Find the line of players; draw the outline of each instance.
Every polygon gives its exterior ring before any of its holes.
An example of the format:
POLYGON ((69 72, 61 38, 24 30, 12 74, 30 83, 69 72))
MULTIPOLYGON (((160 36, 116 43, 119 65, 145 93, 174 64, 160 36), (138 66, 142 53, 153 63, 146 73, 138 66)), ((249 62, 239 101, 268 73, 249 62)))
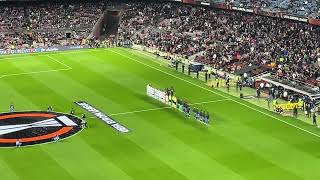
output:
MULTIPOLYGON (((207 124, 209 124, 209 112, 206 112, 195 107, 192 111, 195 119, 199 121, 203 122, 207 124)), ((184 113, 186 118, 191 118, 191 109, 190 104, 185 101, 181 100, 182 99, 177 99, 176 108, 179 109, 181 108, 182 112, 184 113)))
MULTIPOLYGON (((191 107, 189 103, 173 96, 175 91, 173 87, 171 86, 170 88, 166 88, 165 91, 167 96, 169 97, 169 101, 175 105, 176 108, 180 110, 184 113, 186 118, 190 118, 191 116, 191 107)), ((209 124, 209 120, 210 116, 209 117, 209 112, 204 111, 199 109, 195 107, 193 110, 194 118, 199 121, 209 124)))

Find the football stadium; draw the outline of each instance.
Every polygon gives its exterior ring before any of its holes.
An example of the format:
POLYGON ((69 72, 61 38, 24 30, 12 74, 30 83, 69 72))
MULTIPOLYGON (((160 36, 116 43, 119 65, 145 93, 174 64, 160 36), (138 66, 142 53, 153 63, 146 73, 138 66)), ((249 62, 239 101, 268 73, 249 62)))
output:
POLYGON ((262 1, 242 0, 84 0, 55 1, 39 0, 5 0, 0 2, 0 180, 86 180, 90 179, 105 180, 262 180, 285 180, 320 179, 320 129, 317 122, 320 108, 320 0, 266 0, 262 1))

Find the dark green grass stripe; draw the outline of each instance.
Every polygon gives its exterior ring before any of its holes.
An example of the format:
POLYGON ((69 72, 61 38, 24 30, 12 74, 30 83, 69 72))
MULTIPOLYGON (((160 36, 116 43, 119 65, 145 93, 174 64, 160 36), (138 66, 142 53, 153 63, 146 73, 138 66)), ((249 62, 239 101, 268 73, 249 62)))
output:
POLYGON ((22 148, 20 149, 15 149, 1 150, 1 156, 2 158, 10 168, 14 170, 15 174, 17 174, 20 179, 24 179, 28 180, 33 179, 42 179, 44 178, 49 180, 50 179, 54 180, 59 179, 66 179, 71 180, 75 178, 70 174, 53 159, 44 151, 38 148, 22 148))
POLYGON ((100 126, 101 130, 95 129, 97 130, 88 131, 86 136, 83 137, 87 144, 89 145, 98 152, 106 159, 121 169, 134 179, 144 180, 151 179, 160 179, 158 180, 167 179, 187 179, 187 178, 175 170, 170 167, 159 159, 154 156, 143 149, 137 144, 132 141, 128 140, 125 136, 111 130, 102 127, 107 126, 101 122, 96 122, 100 125, 96 125, 97 129, 100 126), (101 131, 113 131, 108 133, 108 136, 102 136, 103 132, 101 131))
POLYGON ((0 89, 4 90, 2 92, 1 90, 1 95, 0 112, 8 112, 10 104, 13 103, 15 104, 15 108, 18 112, 19 111, 30 109, 34 109, 37 107, 23 95, 16 91, 16 89, 9 84, 2 80, 0 80, 0 89))
MULTIPOLYGON (((98 152, 90 146, 83 140, 83 136, 86 136, 90 129, 86 129, 79 135, 73 138, 69 141, 62 141, 58 143, 50 144, 50 146, 42 146, 40 147, 49 154, 51 158, 55 159, 58 163, 78 180, 99 179, 112 179, 131 180, 131 178, 124 172, 117 167, 111 162, 107 160, 98 152)), ((102 130, 101 134, 105 134, 105 130, 101 129, 102 130)), ((98 130, 97 128, 93 130, 98 130)))
POLYGON ((270 119, 262 114, 255 113, 248 109, 235 110, 236 106, 234 104, 229 104, 230 108, 229 112, 222 109, 218 111, 223 114, 230 113, 230 115, 225 117, 232 121, 232 118, 236 118, 240 115, 244 117, 248 114, 253 115, 254 118, 243 118, 239 120, 241 123, 258 131, 261 133, 265 134, 291 146, 311 155, 312 156, 317 159, 319 159, 320 155, 319 149, 320 147, 319 139, 310 137, 310 135, 306 133, 298 133, 298 135, 296 130, 292 128, 288 128, 285 124, 270 123, 270 119))
MULTIPOLYGON (((219 162, 219 163, 246 178, 256 178, 254 174, 255 172, 259 171, 267 173, 269 169, 273 169, 273 173, 265 177, 270 179, 280 177, 287 179, 300 179, 295 173, 284 169, 272 162, 270 158, 265 158, 256 151, 242 146, 244 145, 233 140, 240 137, 235 136, 231 138, 223 134, 233 134, 232 128, 226 126, 222 129, 219 127, 204 127, 204 125, 183 117, 183 115, 176 111, 172 110, 167 110, 162 112, 147 112, 142 114, 128 115, 124 115, 122 119, 132 119, 128 123, 131 126, 135 126, 132 124, 137 124, 141 125, 143 120, 151 124, 168 133, 175 138, 176 138, 183 142, 191 148, 204 154, 213 160, 219 162), (136 122, 131 122, 134 115, 136 122), (152 120, 147 117, 153 117, 152 120), (219 129, 217 133, 217 129, 219 129)), ((237 128, 241 130, 241 126, 237 128)), ((245 139, 241 140, 245 142, 245 139)))
MULTIPOLYGON (((237 111, 238 115, 234 115, 233 110, 229 110, 230 115, 223 113, 219 116, 229 123, 227 127, 237 138, 233 140, 237 141, 243 144, 247 147, 252 150, 257 150, 256 152, 265 158, 269 159, 273 162, 277 164, 281 167, 297 174, 301 177, 310 177, 315 178, 320 176, 320 173, 315 173, 317 168, 314 167, 318 164, 319 160, 315 155, 301 150, 293 146, 290 142, 281 140, 276 137, 276 139, 273 135, 277 134, 276 129, 272 129, 273 127, 267 132, 263 132, 259 130, 256 126, 253 127, 244 122, 240 119, 235 116, 239 116, 242 113, 237 111), (300 166, 306 167, 307 166, 311 166, 306 169, 301 169, 300 166)), ((301 142, 308 141, 308 138, 301 138, 298 136, 293 135, 291 136, 290 132, 286 132, 285 130, 281 130, 282 136, 284 132, 288 133, 285 135, 294 137, 296 141, 301 142)), ((256 123, 260 123, 260 119, 263 120, 263 117, 255 116, 256 118, 249 118, 256 123)), ((319 149, 319 144, 309 144, 309 146, 318 147, 319 149)), ((219 133, 223 131, 222 129, 218 129, 219 133)), ((229 137, 230 137, 230 134, 224 134, 229 137)), ((221 112, 224 110, 217 109, 221 112)), ((229 107, 233 105, 229 103, 229 107)))
MULTIPOLYGON (((158 114, 148 114, 150 116, 124 115, 122 119, 131 120, 127 123, 136 131, 140 131, 129 137, 131 139, 142 147, 147 151, 153 154, 163 161, 167 163, 179 171, 183 174, 191 179, 200 179, 205 177, 209 177, 213 179, 219 178, 224 179, 243 179, 243 177, 236 172, 229 168, 224 164, 218 162, 214 159, 209 158, 207 155, 201 152, 196 149, 191 145, 182 141, 174 136, 168 133, 167 131, 179 131, 180 128, 175 126, 173 122, 171 128, 159 128, 148 122, 152 121, 156 121, 161 120, 162 116, 158 114), (140 118, 145 118, 145 121, 140 118), (152 119, 147 117, 154 117, 152 119), (146 133, 149 136, 145 136, 146 133)), ((166 117, 171 121, 175 121, 176 119, 172 117, 166 117)), ((185 134, 185 138, 189 138, 187 134, 185 134)))
POLYGON ((22 71, 14 65, 14 64, 7 60, 2 60, 4 61, 0 61, 0 68, 1 72, 0 73, 0 77, 4 75, 16 73, 21 73, 22 71))
POLYGON ((130 77, 130 81, 136 85, 134 88, 133 84, 123 83, 122 79, 119 79, 118 76, 108 76, 109 73, 114 73, 118 72, 122 70, 121 66, 117 68, 108 70, 104 72, 99 72, 94 71, 94 69, 88 68, 87 65, 83 65, 80 63, 72 62, 73 71, 85 72, 85 76, 79 76, 75 73, 64 71, 66 72, 60 72, 72 80, 79 83, 88 89, 92 89, 96 93, 108 100, 105 102, 105 106, 99 108, 103 109, 111 113, 115 113, 126 111, 130 111, 145 108, 149 108, 158 107, 162 105, 154 101, 147 99, 145 95, 146 81, 139 83, 140 80, 139 77, 133 77, 128 75, 127 78, 130 77), (108 101, 113 102, 109 105, 108 101), (131 106, 128 106, 128 103, 131 103, 131 106), (104 107, 110 107, 108 109, 104 107), (107 75, 102 75, 104 73, 107 75), (99 86, 96 85, 99 84, 99 86))
POLYGON ((1 179, 17 180, 20 179, 18 175, 15 173, 14 169, 10 168, 10 166, 8 166, 8 164, 3 160, 1 156, 0 157, 0 167, 1 179))

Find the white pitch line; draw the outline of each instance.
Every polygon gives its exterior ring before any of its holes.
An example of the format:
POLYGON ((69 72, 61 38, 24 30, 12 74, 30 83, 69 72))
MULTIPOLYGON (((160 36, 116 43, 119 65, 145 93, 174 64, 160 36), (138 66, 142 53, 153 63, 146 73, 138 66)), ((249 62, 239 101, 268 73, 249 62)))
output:
POLYGON ((52 57, 48 55, 45 55, 45 56, 58 63, 66 67, 67 68, 57 69, 50 70, 38 71, 30 72, 20 73, 6 74, 0 75, 0 79, 5 77, 16 76, 23 75, 36 74, 45 73, 54 72, 63 71, 70 70, 73 68, 69 66, 64 63, 63 63, 55 58, 52 57))
POLYGON ((46 55, 47 57, 56 62, 70 69, 72 69, 72 67, 71 67, 68 65, 67 65, 64 63, 55 58, 51 57, 50 55, 46 55))
POLYGON ((71 70, 68 68, 66 69, 60 69, 48 70, 42 71, 28 72, 22 73, 8 74, 0 75, 0 79, 6 77, 17 76, 22 75, 37 74, 44 73, 55 72, 62 71, 71 70))
MULTIPOLYGON (((108 116, 115 116, 122 115, 131 114, 145 112, 154 111, 158 110, 169 109, 174 108, 170 106, 164 106, 166 107, 152 108, 140 110, 131 111, 118 113, 111 114, 108 116)), ((192 105, 196 105, 205 104, 217 102, 227 101, 230 99, 221 99, 219 100, 206 101, 202 102, 195 103, 189 104, 192 105)), ((91 118, 97 118, 94 116, 92 117, 88 117, 91 118)))
MULTIPOLYGON (((209 89, 205 88, 204 87, 187 80, 172 74, 155 67, 128 56, 109 49, 105 49, 108 51, 108 50, 119 55, 132 60, 145 66, 153 69, 163 73, 180 80, 190 84, 207 91, 222 97, 229 99, 234 102, 253 110, 260 113, 270 117, 279 121, 283 123, 293 127, 307 133, 317 137, 320 138, 320 135, 317 134, 300 127, 283 120, 279 118, 262 111, 254 108, 248 105, 238 101, 230 98, 226 96, 209 89)), ((142 57, 141 55, 140 57, 142 57)), ((150 55, 149 57, 151 57, 150 55)))
POLYGON ((173 107, 167 106, 166 107, 154 108, 147 109, 141 110, 132 111, 120 113, 110 114, 110 116, 114 116, 123 115, 136 113, 145 112, 153 111, 158 110, 166 109, 170 109, 173 107))

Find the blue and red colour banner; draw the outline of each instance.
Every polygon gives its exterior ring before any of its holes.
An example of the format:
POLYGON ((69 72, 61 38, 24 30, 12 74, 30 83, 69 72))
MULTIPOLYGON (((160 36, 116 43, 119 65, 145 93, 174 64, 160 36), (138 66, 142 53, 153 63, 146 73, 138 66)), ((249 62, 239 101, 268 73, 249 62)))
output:
POLYGON ((77 45, 75 46, 60 46, 44 48, 31 48, 13 49, 0 49, 0 55, 15 54, 24 54, 40 52, 49 52, 62 51, 69 50, 82 49, 86 49, 91 47, 88 45, 77 45))

